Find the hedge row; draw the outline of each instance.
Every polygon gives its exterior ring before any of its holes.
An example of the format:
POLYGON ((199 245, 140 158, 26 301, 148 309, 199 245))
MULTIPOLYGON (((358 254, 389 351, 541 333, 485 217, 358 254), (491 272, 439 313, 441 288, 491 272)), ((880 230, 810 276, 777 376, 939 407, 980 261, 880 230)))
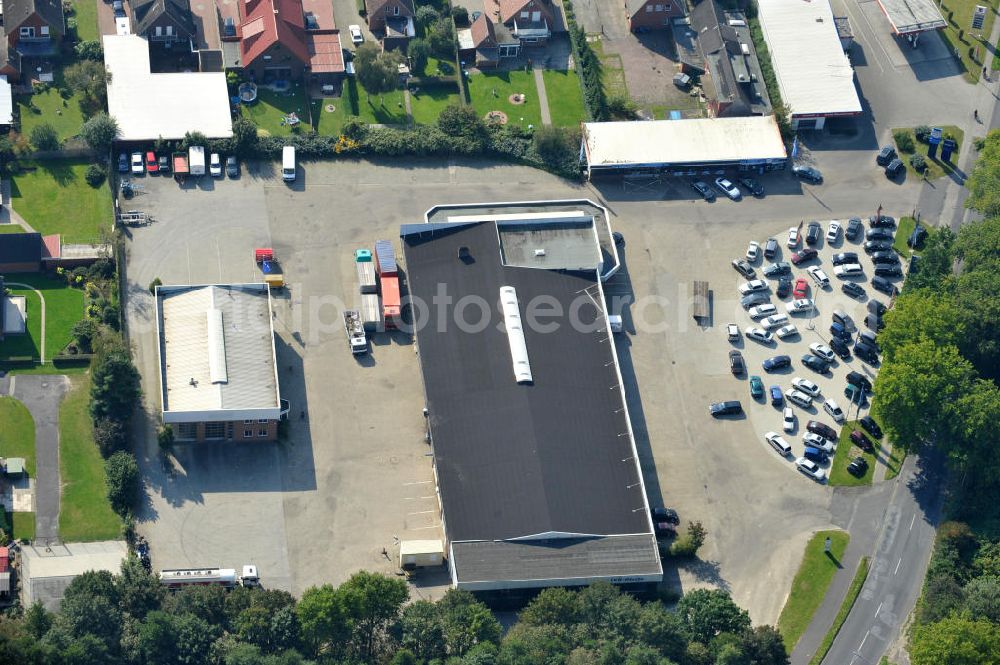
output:
POLYGON ((603 86, 601 64, 599 59, 587 40, 585 28, 576 23, 574 11, 570 0, 565 0, 564 4, 567 20, 568 30, 575 59, 575 66, 582 84, 584 101, 589 119, 595 121, 607 120, 609 115, 607 100, 603 86))

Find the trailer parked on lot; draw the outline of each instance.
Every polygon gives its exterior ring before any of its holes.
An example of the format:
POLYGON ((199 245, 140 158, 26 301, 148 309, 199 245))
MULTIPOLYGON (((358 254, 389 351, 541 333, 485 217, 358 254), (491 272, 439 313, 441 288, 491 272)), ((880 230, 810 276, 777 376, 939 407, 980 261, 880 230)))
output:
POLYGON ((358 249, 355 253, 355 262, 359 285, 360 293, 365 294, 377 292, 377 284, 375 266, 372 260, 372 255, 370 251, 366 249, 358 249))
POLYGON ((172 153, 172 158, 174 178, 178 183, 183 183, 190 172, 187 154, 183 152, 172 153))
POLYGON ((392 242, 387 240, 379 240, 375 242, 376 268, 379 280, 379 287, 381 299, 383 325, 387 328, 399 328, 401 312, 401 302, 397 263, 395 257, 392 242))
POLYGON ((258 573, 256 565, 243 565, 242 574, 238 575, 235 569, 210 568, 204 569, 176 569, 160 570, 159 577, 161 584, 171 590, 181 589, 190 586, 220 586, 227 589, 231 589, 237 586, 250 587, 256 587, 260 586, 258 573))
POLYGON ((382 330, 382 321, 381 306, 379 296, 374 292, 369 294, 361 294, 359 307, 362 323, 365 330, 370 333, 382 330))
POLYGON ((205 173, 205 149, 201 146, 191 146, 189 149, 189 168, 191 176, 203 176, 205 173))
POLYGON ((368 352, 368 345, 366 336, 360 313, 355 310, 345 310, 343 314, 345 329, 352 354, 358 355, 368 352))
POLYGON ((274 254, 273 248, 258 248, 254 250, 254 259, 264 276, 264 282, 272 289, 279 289, 285 286, 282 269, 274 254))

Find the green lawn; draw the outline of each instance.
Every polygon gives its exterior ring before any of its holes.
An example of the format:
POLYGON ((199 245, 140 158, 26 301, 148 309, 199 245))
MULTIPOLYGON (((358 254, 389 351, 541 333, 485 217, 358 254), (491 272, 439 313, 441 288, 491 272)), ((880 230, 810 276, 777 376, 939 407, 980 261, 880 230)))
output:
POLYGON ((367 93, 359 89, 354 78, 349 76, 343 87, 343 92, 341 98, 328 98, 312 101, 314 128, 320 135, 337 136, 345 123, 354 120, 367 124, 407 124, 408 121, 403 103, 403 91, 399 90, 380 96, 373 96, 369 102, 367 93), (327 107, 332 105, 334 109, 331 113, 327 107))
POLYGON ((803 560, 795 577, 788 597, 778 620, 778 628, 784 639, 785 646, 790 654, 797 642, 808 626, 816 610, 820 605, 833 578, 838 569, 850 537, 848 533, 837 530, 817 532, 808 542, 803 560), (833 559, 824 552, 824 542, 827 537, 831 538, 831 550, 833 559))
POLYGON ((103 460, 92 438, 92 425, 88 411, 90 377, 86 375, 72 378, 73 387, 60 406, 59 416, 60 442, 60 473, 63 488, 61 502, 59 531, 62 539, 69 542, 82 542, 121 538, 121 520, 113 511, 107 498, 103 460))
POLYGON ((308 128, 308 110, 305 92, 301 84, 294 84, 290 92, 278 92, 262 87, 258 88, 258 100, 252 104, 240 106, 244 115, 254 120, 258 127, 259 133, 275 136, 286 136, 303 131, 308 128), (282 124, 284 116, 294 112, 301 121, 298 125, 293 126, 282 124))
MULTIPOLYGON (((80 289, 70 288, 62 279, 54 279, 41 275, 18 274, 9 276, 9 281, 31 285, 42 293, 46 307, 45 353, 47 361, 59 354, 72 339, 72 328, 84 315, 84 292, 80 289)), ((11 287, 14 294, 27 296, 28 334, 23 336, 13 336, 0 343, 0 359, 18 356, 30 355, 39 358, 41 351, 39 342, 41 335, 41 302, 33 291, 17 287, 11 287)), ((52 372, 50 363, 48 372, 52 372)))
POLYGON ((29 477, 35 477, 35 435, 34 422, 27 408, 13 397, 0 396, 0 445, 0 457, 21 457, 25 459, 25 465, 29 477))
POLYGON ((907 240, 914 230, 916 222, 915 218, 908 216, 904 216, 899 219, 898 228, 893 243, 893 247, 903 258, 910 258, 911 251, 907 244, 907 240))
POLYGON ((33 540, 35 536, 35 512, 15 512, 9 514, 12 522, 13 538, 16 540, 33 540))
POLYGON ((0 234, 22 233, 26 231, 22 228, 19 224, 9 223, 4 224, 0 224, 0 234))
POLYGON ((827 633, 813 657, 808 665, 820 665, 826 656, 858 597, 866 579, 869 569, 869 557, 863 557, 860 561, 854 578, 831 627, 827 633))
POLYGON ((97 10, 96 0, 73 0, 74 13, 77 23, 77 35, 80 40, 98 40, 100 36, 98 27, 97 10))
POLYGON ((602 69, 601 74, 605 94, 609 97, 616 96, 629 97, 624 72, 624 68, 620 55, 612 53, 607 55, 603 49, 603 41, 598 39, 589 43, 600 60, 602 69))
MULTIPOLYGON (((876 454, 866 453, 852 443, 849 437, 852 430, 856 429, 863 431, 857 421, 848 421, 842 428, 840 434, 836 451, 831 463, 829 474, 829 485, 834 486, 853 486, 868 485, 872 483, 876 460, 876 454), (868 463, 868 471, 860 478, 853 476, 847 472, 848 463, 860 454, 868 463)), ((880 442, 869 436, 873 441, 877 453, 880 449, 880 442)))
POLYGON ((543 75, 552 124, 556 126, 578 127, 580 123, 586 119, 586 112, 584 108, 580 81, 576 71, 544 70, 543 75))
POLYGON ((990 57, 990 52, 985 42, 977 38, 981 34, 986 40, 990 36, 997 6, 998 0, 942 0, 940 11, 949 24, 941 32, 946 43, 957 52, 966 70, 966 78, 971 82, 976 83, 981 78, 981 70, 986 59, 990 57), (993 9, 986 14, 983 28, 973 33, 970 28, 975 5, 984 5, 993 9), (978 60, 973 60, 970 49, 978 46, 978 60), (963 34, 960 39, 959 34, 961 30, 963 34))
POLYGON ((501 111, 507 114, 509 123, 520 124, 525 127, 530 124, 537 126, 541 124, 538 96, 533 73, 521 71, 505 71, 486 74, 481 73, 468 76, 467 81, 472 103, 480 117, 484 118, 488 112, 495 110, 501 111), (514 94, 525 94, 524 104, 514 104, 509 101, 509 97, 514 94))
POLYGON ((889 464, 886 473, 885 480, 891 480, 898 476, 906 457, 905 451, 897 451, 894 446, 892 450, 889 454, 889 464))
POLYGON ((32 129, 40 124, 47 123, 53 126, 62 141, 77 135, 84 121, 84 117, 79 104, 79 95, 64 97, 54 86, 40 93, 29 95, 18 95, 16 99, 20 118, 21 133, 30 139, 32 129), (28 105, 33 103, 34 109, 28 105))
POLYGON ((99 228, 109 227, 113 218, 111 195, 106 185, 95 188, 86 183, 85 176, 89 161, 65 159, 23 163, 22 167, 35 169, 11 175, 11 204, 27 223, 43 235, 60 233, 64 243, 79 243, 96 242, 100 239, 99 228))
POLYGON ((414 76, 453 76, 457 72, 454 60, 448 60, 430 56, 423 73, 412 72, 414 76))
POLYGON ((416 124, 429 125, 435 125, 439 115, 447 106, 461 103, 461 97, 456 83, 446 83, 427 86, 418 86, 416 94, 410 93, 413 120, 416 124))
MULTIPOLYGON (((926 179, 931 180, 950 174, 954 171, 964 137, 964 132, 959 127, 948 125, 942 125, 941 127, 945 136, 954 138, 957 146, 951 157, 951 162, 944 162, 937 158, 931 159, 927 157, 929 145, 913 139, 916 153, 922 155, 926 160, 927 167, 926 172, 926 179)), ((922 174, 918 173, 909 163, 909 158, 914 152, 907 153, 903 151, 896 145, 899 155, 911 177, 922 178, 922 174)), ((893 129, 893 136, 898 131, 905 131, 913 138, 912 128, 893 129)), ((940 145, 937 154, 940 156, 940 145)))

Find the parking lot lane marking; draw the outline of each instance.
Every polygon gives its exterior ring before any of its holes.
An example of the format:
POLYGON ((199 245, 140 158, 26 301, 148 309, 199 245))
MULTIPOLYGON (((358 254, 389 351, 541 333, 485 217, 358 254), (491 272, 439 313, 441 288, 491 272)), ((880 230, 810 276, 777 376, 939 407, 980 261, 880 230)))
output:
POLYGON ((881 609, 883 603, 881 601, 877 609, 873 618, 877 618, 878 615, 881 609))
POLYGON ((915 512, 911 519, 911 524, 910 522, 909 530, 912 530, 915 520, 916 514, 915 516, 915 512))
POLYGON ((858 652, 862 649, 865 642, 870 633, 870 631, 866 631, 866 634, 860 644, 858 648, 858 652))
POLYGON ((433 481, 427 480, 425 481, 416 481, 404 483, 403 482, 403 486, 406 486, 422 484, 428 484, 432 482, 433 481))
POLYGON ((897 574, 901 564, 901 557, 900 557, 895 568, 894 575, 896 575, 897 574))
POLYGON ((407 530, 421 530, 434 529, 438 529, 442 526, 439 524, 435 525, 420 527, 413 527, 407 530))
POLYGON ((425 510, 423 511, 410 512, 406 514, 409 515, 414 515, 432 513, 438 512, 435 510, 425 510))
POLYGON ((223 263, 221 255, 221 248, 217 238, 215 242, 217 251, 217 258, 219 274, 219 284, 224 283, 223 272, 223 263))

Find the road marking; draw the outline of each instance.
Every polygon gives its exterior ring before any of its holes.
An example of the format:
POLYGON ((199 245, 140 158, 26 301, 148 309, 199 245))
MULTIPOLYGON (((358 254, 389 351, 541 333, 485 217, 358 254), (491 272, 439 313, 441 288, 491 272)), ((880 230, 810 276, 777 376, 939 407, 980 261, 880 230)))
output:
POLYGON ((410 512, 406 514, 408 515, 414 515, 431 513, 435 513, 438 511, 434 510, 424 510, 426 511, 422 511, 410 512))
POLYGON ((866 631, 866 633, 858 648, 858 652, 862 649, 865 642, 870 633, 870 631, 866 631))
POLYGON ((909 530, 912 530, 915 520, 915 512, 911 519, 911 524, 910 522, 909 530))
POLYGON ((418 481, 403 483, 403 486, 407 486, 421 484, 428 484, 432 482, 433 481, 428 480, 426 481, 418 481))
POLYGON ((897 561, 897 565, 895 568, 894 575, 896 575, 897 574, 900 567, 901 561, 901 556, 898 562, 897 561))
POLYGON ((877 618, 878 615, 881 609, 883 603, 881 601, 877 609, 873 618, 877 618))

